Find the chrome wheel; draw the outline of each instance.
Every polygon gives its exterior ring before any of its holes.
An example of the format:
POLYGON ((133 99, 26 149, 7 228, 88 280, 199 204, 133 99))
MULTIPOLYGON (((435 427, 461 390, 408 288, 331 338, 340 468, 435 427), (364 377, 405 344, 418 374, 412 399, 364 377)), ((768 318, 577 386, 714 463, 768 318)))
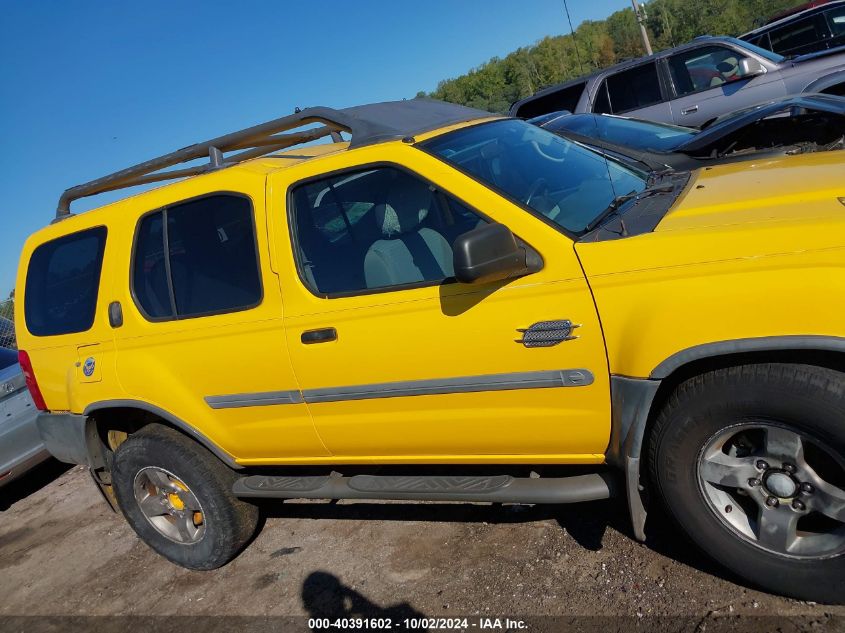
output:
POLYGON ((801 558, 823 558, 845 553, 845 459, 804 433, 784 425, 760 422, 739 424, 724 429, 710 439, 699 454, 697 467, 699 487, 714 513, 732 530, 756 546, 779 555, 801 558))
POLYGON ((136 474, 133 487, 135 499, 143 515, 158 532, 171 540, 181 544, 191 544, 199 542, 205 534, 205 515, 197 498, 184 482, 168 471, 157 467, 145 467, 136 474))

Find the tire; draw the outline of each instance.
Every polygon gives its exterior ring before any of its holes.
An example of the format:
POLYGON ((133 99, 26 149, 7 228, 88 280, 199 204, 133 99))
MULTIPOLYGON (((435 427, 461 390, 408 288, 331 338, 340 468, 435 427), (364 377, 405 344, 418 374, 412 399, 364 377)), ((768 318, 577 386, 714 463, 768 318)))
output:
POLYGON ((759 364, 720 369, 696 376, 679 385, 657 417, 649 445, 649 468, 652 486, 657 489, 667 511, 693 541, 712 558, 759 588, 805 600, 832 603, 845 602, 845 373, 807 365, 759 364))
POLYGON ((233 496, 232 488, 236 475, 217 458, 195 442, 175 430, 156 424, 152 424, 131 435, 118 448, 114 456, 112 478, 118 503, 128 523, 142 540, 155 551, 177 565, 194 570, 211 570, 222 566, 234 558, 254 534, 258 521, 258 508, 233 496))

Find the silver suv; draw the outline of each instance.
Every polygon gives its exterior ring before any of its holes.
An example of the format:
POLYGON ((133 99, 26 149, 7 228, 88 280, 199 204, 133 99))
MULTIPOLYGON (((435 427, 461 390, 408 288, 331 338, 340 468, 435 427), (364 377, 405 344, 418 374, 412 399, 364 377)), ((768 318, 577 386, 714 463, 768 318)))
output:
POLYGON ((845 95, 845 47, 792 58, 788 58, 735 38, 703 36, 690 43, 649 56, 624 62, 587 76, 548 88, 515 103, 509 113, 514 116, 529 118, 560 110, 627 115, 651 120, 690 126, 699 126, 716 117, 751 105, 789 95, 816 92, 845 95))

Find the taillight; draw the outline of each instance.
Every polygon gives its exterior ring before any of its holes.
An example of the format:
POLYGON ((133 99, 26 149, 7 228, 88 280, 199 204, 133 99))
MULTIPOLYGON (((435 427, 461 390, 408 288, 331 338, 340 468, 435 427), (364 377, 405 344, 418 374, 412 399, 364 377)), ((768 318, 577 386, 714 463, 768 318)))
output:
POLYGON ((37 382, 28 353, 19 349, 18 356, 18 360, 24 375, 26 384, 29 390, 34 403, 37 409, 43 411, 47 411, 47 407, 37 382))

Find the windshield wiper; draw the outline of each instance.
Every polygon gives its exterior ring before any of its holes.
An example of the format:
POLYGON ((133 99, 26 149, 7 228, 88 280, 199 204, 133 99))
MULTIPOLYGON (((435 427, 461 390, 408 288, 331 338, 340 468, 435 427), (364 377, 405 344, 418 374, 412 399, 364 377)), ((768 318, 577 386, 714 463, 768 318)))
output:
MULTIPOLYGON (((626 194, 614 198, 605 210, 601 212, 598 216, 585 227, 584 232, 588 233, 596 228, 613 215, 617 215, 621 206, 627 202, 633 200, 637 201, 643 198, 660 193, 666 193, 671 192, 675 189, 675 185, 659 185, 646 188, 640 191, 632 191, 626 194)), ((623 222, 623 235, 628 234, 623 222)))

